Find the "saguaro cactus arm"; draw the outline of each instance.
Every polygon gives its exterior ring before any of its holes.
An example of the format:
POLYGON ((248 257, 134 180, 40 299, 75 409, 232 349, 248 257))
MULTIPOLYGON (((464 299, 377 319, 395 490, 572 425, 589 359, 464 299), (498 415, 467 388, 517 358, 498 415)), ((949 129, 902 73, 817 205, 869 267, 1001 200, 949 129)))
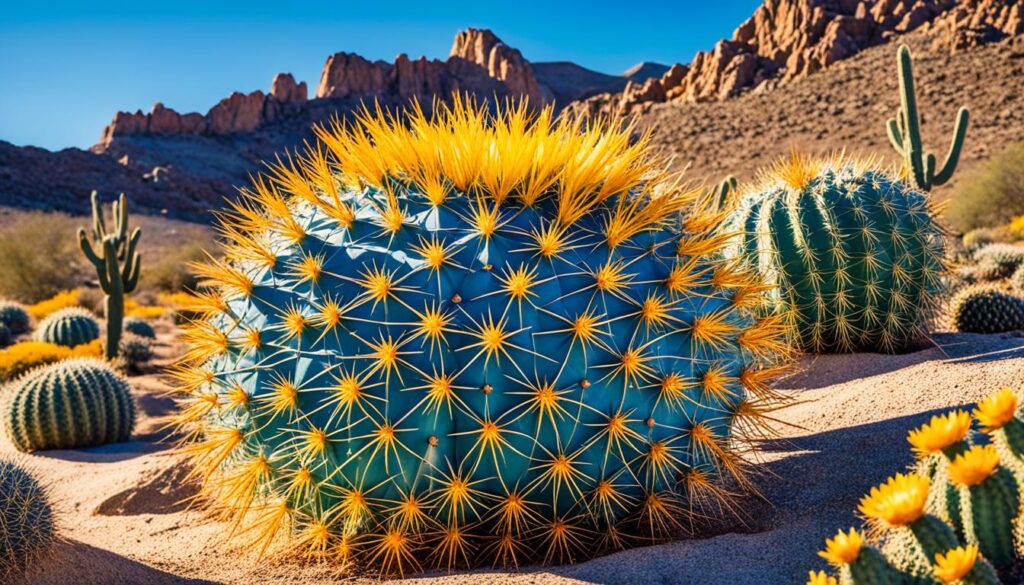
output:
POLYGON ((892 145, 904 160, 905 167, 912 173, 916 186, 923 190, 930 190, 932 186, 944 184, 950 180, 958 163, 969 123, 969 110, 965 107, 961 107, 956 118, 952 140, 941 169, 936 172, 936 158, 934 154, 924 152, 920 131, 920 118, 917 105, 912 65, 912 57, 908 47, 902 45, 898 50, 897 60, 901 97, 901 104, 894 117, 889 119, 887 123, 888 136, 892 145))

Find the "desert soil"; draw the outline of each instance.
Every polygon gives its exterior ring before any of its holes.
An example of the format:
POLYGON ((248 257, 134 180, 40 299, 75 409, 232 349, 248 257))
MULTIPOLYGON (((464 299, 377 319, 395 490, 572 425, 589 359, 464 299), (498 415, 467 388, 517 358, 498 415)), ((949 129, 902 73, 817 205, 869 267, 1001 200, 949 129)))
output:
MULTIPOLYGON (((487 570, 465 573, 419 575, 406 581, 418 584, 472 583, 582 583, 625 584, 646 583, 724 585, 802 583, 809 569, 825 566, 816 554, 826 537, 856 521, 853 512, 860 495, 912 461, 904 433, 937 412, 973 402, 1003 385, 1019 387, 1024 377, 1024 336, 938 333, 929 348, 903 355, 866 354, 804 357, 776 387, 790 395, 794 403, 777 414, 778 437, 762 443, 760 486, 767 503, 747 505, 747 522, 720 536, 634 549, 571 566, 525 568, 516 573, 487 570)), ((156 359, 144 374, 132 378, 141 417, 133 442, 80 450, 43 452, 23 457, 50 489, 61 519, 62 542, 50 559, 31 568, 23 581, 32 585, 215 583, 261 583, 266 585, 340 582, 374 582, 367 578, 339 575, 324 567, 256 560, 251 554, 226 542, 231 527, 184 503, 196 489, 159 420, 174 408, 162 370, 180 350, 171 323, 160 323, 156 359)), ((0 455, 15 454, 7 437, 0 439, 0 455)))

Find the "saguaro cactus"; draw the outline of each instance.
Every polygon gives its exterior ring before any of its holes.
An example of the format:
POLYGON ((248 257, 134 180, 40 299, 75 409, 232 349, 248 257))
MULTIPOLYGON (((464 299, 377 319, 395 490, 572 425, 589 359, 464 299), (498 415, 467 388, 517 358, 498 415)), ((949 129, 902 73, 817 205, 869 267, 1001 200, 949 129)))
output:
POLYGON ((107 321, 106 350, 107 360, 116 357, 120 342, 124 312, 124 296, 136 288, 140 271, 140 257, 136 250, 141 231, 136 227, 128 237, 128 218, 127 203, 124 194, 113 205, 114 231, 108 232, 95 190, 91 197, 93 216, 92 241, 96 243, 99 253, 94 248, 84 228, 79 228, 78 235, 82 251, 96 268, 101 288, 105 293, 105 316, 107 321))
POLYGON ((908 47, 902 44, 898 50, 897 60, 901 97, 901 105, 894 117, 889 119, 887 125, 889 138, 896 151, 903 157, 905 166, 919 190, 930 191, 932 186, 947 183, 952 176, 958 163, 969 122, 969 110, 965 107, 961 107, 956 118, 953 137, 948 152, 940 170, 936 171, 936 158, 934 154, 924 152, 920 131, 920 118, 917 107, 912 65, 912 57, 908 47))

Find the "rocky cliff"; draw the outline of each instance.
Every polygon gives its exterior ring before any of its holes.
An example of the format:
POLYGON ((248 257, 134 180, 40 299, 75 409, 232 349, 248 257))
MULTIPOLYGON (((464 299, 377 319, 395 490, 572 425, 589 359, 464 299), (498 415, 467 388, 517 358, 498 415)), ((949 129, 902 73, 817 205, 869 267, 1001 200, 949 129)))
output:
POLYGON ((719 41, 710 52, 699 52, 688 65, 677 64, 660 78, 629 84, 623 92, 598 95, 577 106, 583 112, 632 112, 654 103, 670 101, 702 102, 726 99, 748 91, 763 91, 784 83, 803 78, 850 57, 869 47, 883 43, 893 36, 921 29, 932 31, 936 49, 954 51, 1024 33, 1024 4, 1017 0, 766 0, 750 18, 737 28, 731 39, 719 41))

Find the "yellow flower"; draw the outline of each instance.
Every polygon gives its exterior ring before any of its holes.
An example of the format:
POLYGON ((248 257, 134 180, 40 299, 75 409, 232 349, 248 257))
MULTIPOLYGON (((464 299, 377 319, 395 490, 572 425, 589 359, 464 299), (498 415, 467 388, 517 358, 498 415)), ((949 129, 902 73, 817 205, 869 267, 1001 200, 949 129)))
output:
POLYGON ((898 474, 882 484, 872 489, 869 495, 861 499, 859 509, 866 517, 883 522, 891 526, 905 526, 919 519, 924 513, 930 485, 928 478, 915 474, 898 474))
POLYGON ((924 455, 932 453, 938 453, 964 439, 970 429, 972 419, 967 411, 957 410, 944 415, 934 415, 929 423, 909 432, 908 440, 919 455, 924 455))
POLYGON ((1018 399, 1015 393, 1009 388, 1002 389, 979 402, 973 414, 984 432, 992 433, 1011 421, 1015 416, 1018 404, 1018 399))
POLYGON ((851 528, 847 534, 840 530, 835 537, 826 540, 826 549, 817 553, 823 558, 833 565, 839 566, 852 563, 858 558, 863 544, 863 536, 857 532, 854 528, 851 528))
POLYGON ((824 571, 815 572, 811 571, 809 574, 809 578, 806 585, 839 585, 835 577, 827 575, 824 571))
POLYGON ((993 445, 977 445, 967 451, 956 456, 954 460, 949 463, 948 472, 951 481, 957 484, 969 486, 978 484, 986 480, 994 472, 1000 461, 998 452, 993 445))
POLYGON ((944 583, 951 583, 963 578, 973 569, 978 555, 978 545, 969 545, 955 548, 948 551, 944 554, 940 553, 935 554, 936 561, 934 570, 935 576, 944 583))

